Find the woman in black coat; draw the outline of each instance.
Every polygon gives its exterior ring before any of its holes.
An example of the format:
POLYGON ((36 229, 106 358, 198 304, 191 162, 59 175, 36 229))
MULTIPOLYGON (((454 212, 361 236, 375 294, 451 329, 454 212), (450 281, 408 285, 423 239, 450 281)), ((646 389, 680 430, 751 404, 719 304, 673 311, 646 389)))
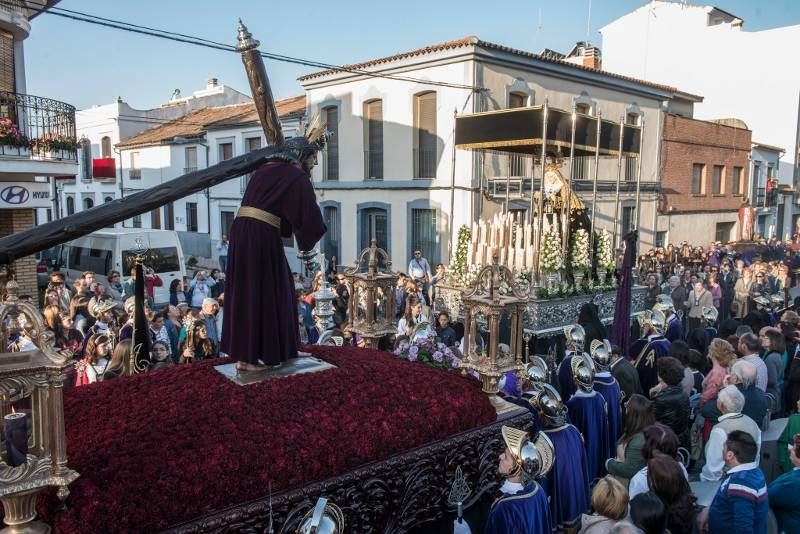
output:
POLYGON ((586 303, 580 309, 578 317, 578 322, 583 328, 585 332, 584 350, 588 352, 591 342, 595 339, 602 341, 608 338, 606 330, 599 318, 598 313, 598 309, 596 305, 592 303, 586 303))
POLYGON ((657 360, 657 372, 659 380, 658 384, 651 389, 650 395, 653 400, 653 412, 656 420, 672 429, 678 437, 682 447, 688 448, 690 443, 689 428, 689 421, 690 409, 689 398, 682 388, 681 383, 684 377, 684 368, 680 361, 673 357, 664 357, 657 360))

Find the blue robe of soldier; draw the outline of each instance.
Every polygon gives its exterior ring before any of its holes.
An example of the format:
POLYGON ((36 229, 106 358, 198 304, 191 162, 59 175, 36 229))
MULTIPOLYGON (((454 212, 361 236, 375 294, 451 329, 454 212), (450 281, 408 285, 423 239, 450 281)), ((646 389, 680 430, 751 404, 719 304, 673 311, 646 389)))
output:
POLYGON ((554 463, 551 470, 543 481, 543 487, 546 493, 550 498, 550 506, 552 521, 554 529, 562 530, 566 528, 579 526, 581 515, 589 510, 590 504, 589 479, 588 475, 586 453, 580 432, 570 423, 562 426, 544 431, 553 444, 555 453, 554 463))
POLYGON ((601 394, 606 402, 608 415, 610 444, 609 457, 616 457, 616 444, 623 432, 623 421, 620 385, 608 370, 596 373, 593 386, 595 391, 601 394))
MULTIPOLYGON (((671 315, 667 322, 667 326, 665 336, 664 336, 670 343, 676 340, 683 338, 683 330, 682 325, 680 319, 675 315, 671 315)), ((638 354, 632 354, 631 357, 635 358, 638 354)))
POLYGON ((710 326, 705 328, 707 336, 709 342, 718 336, 718 332, 716 328, 710 326))
POLYGON ((657 370, 656 363, 658 359, 669 355, 670 343, 665 337, 656 335, 650 337, 638 354, 632 356, 634 365, 638 372, 643 392, 646 396, 650 389, 658 383, 657 370))
POLYGON ((594 391, 588 393, 581 391, 577 391, 566 403, 568 410, 570 421, 579 431, 584 439, 584 446, 586 451, 587 469, 590 482, 604 475, 606 459, 616 455, 608 453, 614 448, 610 444, 609 425, 606 402, 602 395, 594 391))
POLYGON ((491 508, 483 534, 550 534, 553 530, 547 495, 544 490, 538 483, 534 482, 513 493, 507 490, 521 485, 506 482, 503 486, 504 495, 495 501, 491 508))
POLYGON ((558 382, 559 392, 562 399, 568 399, 574 394, 575 390, 573 375, 571 367, 571 359, 576 353, 572 351, 567 351, 567 354, 561 362, 558 369, 558 382))

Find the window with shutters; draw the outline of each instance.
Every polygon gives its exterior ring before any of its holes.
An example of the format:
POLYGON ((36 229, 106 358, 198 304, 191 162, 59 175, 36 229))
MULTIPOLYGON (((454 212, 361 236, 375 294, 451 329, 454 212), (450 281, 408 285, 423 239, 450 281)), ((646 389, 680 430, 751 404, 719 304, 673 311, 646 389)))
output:
POLYGON ((151 224, 151 229, 161 229, 161 215, 160 208, 156 208, 150 212, 151 224))
POLYGON ((186 221, 187 231, 194 232, 198 232, 198 226, 197 203, 195 202, 186 202, 186 221))
POLYGON ((517 92, 513 92, 509 94, 508 103, 508 108, 518 108, 525 107, 527 102, 527 95, 517 92))
POLYGON ((364 104, 365 132, 365 179, 383 180, 383 131, 382 108, 382 100, 372 100, 364 104))
POLYGON ((436 177, 437 157, 436 114, 437 102, 435 92, 427 92, 414 96, 414 156, 415 178, 432 178, 436 177))
POLYGON ((333 206, 326 206, 323 210, 323 216, 325 224, 328 230, 323 237, 323 251, 328 261, 333 257, 339 258, 340 221, 338 208, 333 206))
POLYGON ((694 195, 701 195, 705 194, 705 164, 693 164, 692 182, 691 189, 691 193, 694 195))
POLYGON ((79 144, 81 152, 82 175, 81 179, 85 182, 91 182, 93 175, 93 162, 91 148, 91 142, 85 137, 80 140, 79 144))
POLYGON ((141 215, 135 215, 132 219, 132 227, 135 228, 141 228, 142 226, 142 222, 141 215))
POLYGON ((197 146, 185 147, 185 161, 184 174, 196 171, 198 167, 197 156, 197 146))
POLYGON ((731 183, 731 188, 732 194, 737 195, 743 195, 743 184, 741 179, 742 173, 742 167, 734 167, 733 169, 731 183))
POLYGON ((326 129, 331 132, 331 136, 326 143, 323 158, 323 179, 335 181, 339 179, 338 139, 338 108, 334 106, 323 108, 323 115, 325 119, 326 129))
POLYGON ((86 210, 90 209, 94 207, 94 201, 93 199, 89 197, 85 197, 83 200, 83 209, 86 210))
POLYGON ((75 213, 75 200, 73 196, 67 196, 65 201, 66 205, 66 209, 67 215, 71 215, 75 213))
POLYGON ((379 208, 369 208, 361 210, 361 238, 360 249, 369 248, 372 238, 375 238, 378 247, 388 251, 390 250, 388 240, 388 221, 387 210, 379 208))
POLYGON ((233 158, 233 140, 227 140, 218 143, 218 163, 233 158))
MULTIPOLYGON (((14 39, 11 33, 0 31, 0 91, 16 92, 15 66, 14 55, 14 39)), ((10 116, 5 113, 13 110, 3 110, 3 116, 10 116)))
POLYGON ((440 260, 440 256, 439 235, 437 229, 437 215, 435 209, 411 209, 412 222, 411 229, 412 234, 411 239, 411 244, 414 249, 421 250, 431 265, 437 265, 440 260))
POLYGON ((621 235, 623 237, 629 232, 633 230, 635 225, 635 206, 625 206, 622 208, 621 235))
POLYGON ((112 158, 112 150, 111 139, 108 135, 101 138, 101 158, 112 158))
POLYGON ((724 167, 719 165, 713 165, 712 190, 712 194, 719 195, 724 195, 724 167))
POLYGON ((175 220, 174 211, 174 203, 169 201, 164 207, 165 212, 164 216, 165 222, 165 230, 174 230, 174 218, 175 220))
MULTIPOLYGON (((255 137, 251 137, 245 138, 245 149, 247 153, 252 152, 261 148, 261 139, 260 135, 255 137)), ((250 173, 241 177, 240 187, 242 195, 244 193, 251 178, 254 173, 250 173)))
POLYGON ((139 169, 138 164, 139 156, 140 156, 139 152, 130 152, 130 161, 129 176, 131 180, 136 180, 141 179, 141 169, 139 169))

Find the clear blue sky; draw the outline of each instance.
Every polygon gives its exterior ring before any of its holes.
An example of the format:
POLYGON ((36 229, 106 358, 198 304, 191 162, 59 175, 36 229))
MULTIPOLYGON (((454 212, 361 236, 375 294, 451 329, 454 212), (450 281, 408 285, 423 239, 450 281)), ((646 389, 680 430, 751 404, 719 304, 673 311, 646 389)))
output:
MULTIPOLYGON (((352 63, 475 34, 482 39, 532 51, 549 48, 565 52, 578 40, 586 40, 589 0, 521 0, 506 2, 467 0, 406 0, 389 2, 358 0, 323 1, 227 0, 61 0, 59 7, 234 44, 237 18, 241 17, 262 44, 262 50, 335 64, 352 63)), ((203 87, 209 76, 247 93, 248 87, 240 59, 234 54, 128 33, 44 14, 34 20, 32 32, 25 44, 28 93, 66 101, 80 108, 111 102, 119 95, 135 108, 153 107, 168 100, 174 88, 180 88, 185 95, 203 87)), ((800 23, 800 0, 718 0, 715 5, 744 19, 746 30, 758 30, 800 23)), ((592 0, 590 42, 601 44, 597 29, 643 4, 643 0, 592 0)), ((267 69, 277 98, 302 93, 296 78, 315 69, 267 60, 267 69)))

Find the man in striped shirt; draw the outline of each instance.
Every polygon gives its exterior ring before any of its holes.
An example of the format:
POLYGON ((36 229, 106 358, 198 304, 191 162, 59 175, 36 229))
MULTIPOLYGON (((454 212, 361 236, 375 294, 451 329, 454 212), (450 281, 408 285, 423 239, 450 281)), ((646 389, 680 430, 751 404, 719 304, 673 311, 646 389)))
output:
POLYGON ((757 446, 753 438, 745 432, 736 429, 730 433, 723 449, 723 457, 728 471, 709 508, 704 509, 699 516, 698 520, 701 531, 706 529, 712 534, 718 533, 735 534, 766 534, 769 507, 767 489, 764 476, 758 466, 757 446))

